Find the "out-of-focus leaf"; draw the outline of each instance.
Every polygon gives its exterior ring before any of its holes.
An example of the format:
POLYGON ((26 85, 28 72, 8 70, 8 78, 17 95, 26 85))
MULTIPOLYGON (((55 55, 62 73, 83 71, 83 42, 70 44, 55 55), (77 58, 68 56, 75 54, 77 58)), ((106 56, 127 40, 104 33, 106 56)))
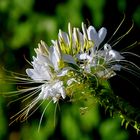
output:
POLYGON ((14 48, 19 48, 26 44, 28 44, 30 41, 32 33, 32 25, 27 22, 26 23, 22 23, 18 25, 15 29, 14 35, 10 43, 11 43, 11 47, 14 48))
POLYGON ((34 3, 34 0, 23 0, 25 1, 17 0, 12 0, 12 2, 15 9, 15 6, 18 10, 19 8, 21 12, 22 11, 25 13, 32 11, 32 7, 34 3))
POLYGON ((86 2, 86 3, 90 9, 92 13, 91 15, 92 15, 93 22, 95 27, 97 27, 101 26, 101 25, 103 21, 103 8, 105 4, 105 1, 103 0, 89 0, 87 1, 86 2))
POLYGON ((124 12, 126 8, 126 0, 118 0, 118 7, 119 11, 124 12))
POLYGON ((138 6, 133 15, 134 20, 136 24, 140 27, 140 6, 138 6))
POLYGON ((125 131, 121 131, 120 128, 120 120, 117 118, 113 118, 115 119, 109 119, 105 121, 101 124, 100 131, 100 135, 101 133, 102 140, 112 140, 113 137, 113 140, 126 140, 128 139, 128 135, 125 131))
POLYGON ((78 124, 74 118, 68 113, 68 110, 63 116, 62 124, 61 128, 64 136, 69 140, 80 139, 80 130, 78 124))
POLYGON ((81 11, 81 7, 83 3, 81 0, 75 0, 77 1, 73 0, 69 0, 67 3, 63 4, 59 4, 56 10, 57 10, 57 19, 59 22, 59 24, 63 25, 63 29, 66 29, 67 31, 67 25, 69 21, 72 25, 77 26, 75 25, 80 25, 83 19, 82 18, 81 11))
POLYGON ((0 11, 2 12, 6 12, 9 6, 9 0, 0 0, 0 11))
POLYGON ((100 119, 99 110, 98 111, 98 106, 95 102, 94 104, 91 104, 88 108, 86 112, 82 115, 80 117, 81 122, 81 126, 84 130, 85 131, 90 131, 94 128, 98 127, 100 119))
POLYGON ((7 129, 7 124, 4 112, 5 112, 4 107, 4 100, 1 96, 0 94, 0 140, 4 139, 5 135, 6 137, 7 129))

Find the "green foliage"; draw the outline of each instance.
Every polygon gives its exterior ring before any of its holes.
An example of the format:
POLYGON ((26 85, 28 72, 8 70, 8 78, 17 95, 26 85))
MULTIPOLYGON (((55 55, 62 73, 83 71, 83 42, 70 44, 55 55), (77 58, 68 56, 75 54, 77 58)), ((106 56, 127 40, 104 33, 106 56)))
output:
POLYGON ((87 6, 90 8, 93 21, 92 21, 94 25, 94 26, 99 27, 102 25, 103 19, 103 9, 105 5, 105 1, 103 0, 89 0, 87 1, 86 2, 87 6))
POLYGON ((4 100, 1 96, 0 99, 0 140, 4 138, 4 135, 5 137, 8 129, 7 126, 8 128, 7 124, 7 121, 5 117, 5 112, 7 112, 3 109, 5 109, 4 104, 4 100))
POLYGON ((136 10, 135 8, 135 11, 133 15, 135 21, 138 26, 140 26, 140 15, 139 17, 140 10, 140 6, 138 6, 136 10))
POLYGON ((123 12, 125 11, 126 7, 126 0, 118 0, 118 9, 123 12))
POLYGON ((102 124, 99 131, 100 131, 101 137, 102 135, 102 140, 112 140, 112 138, 115 140, 127 140, 128 138, 128 136, 126 132, 121 130, 120 129, 120 124, 119 126, 120 121, 119 119, 115 119, 117 121, 113 121, 115 120, 113 119, 109 119, 104 122, 102 124))

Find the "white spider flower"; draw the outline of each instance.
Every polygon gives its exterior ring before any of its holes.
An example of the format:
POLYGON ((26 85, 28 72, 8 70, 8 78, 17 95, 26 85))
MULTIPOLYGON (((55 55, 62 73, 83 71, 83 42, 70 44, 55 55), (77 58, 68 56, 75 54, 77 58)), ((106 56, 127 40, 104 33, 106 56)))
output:
POLYGON ((69 34, 66 33, 60 30, 58 36, 58 41, 60 45, 59 45, 62 51, 65 55, 70 55, 74 57, 78 57, 79 55, 89 51, 90 50, 98 48, 100 44, 101 44, 105 37, 107 32, 106 28, 102 27, 99 31, 100 32, 96 32, 95 28, 93 26, 89 26, 87 30, 83 22, 82 25, 82 29, 83 33, 80 32, 79 28, 73 28, 73 31, 71 26, 69 22, 68 29, 69 34))
POLYGON ((36 86, 23 89, 18 90, 20 91, 10 92, 13 93, 18 93, 22 94, 23 93, 27 93, 27 95, 25 95, 18 100, 22 99, 25 101, 34 96, 35 95, 36 97, 24 108, 16 114, 15 115, 11 117, 11 119, 15 119, 11 122, 11 124, 17 120, 18 119, 22 120, 26 120, 34 111, 33 112, 29 112, 40 102, 38 101, 42 101, 42 103, 46 100, 50 100, 50 103, 52 100, 55 104, 61 97, 61 99, 65 99, 66 95, 64 84, 67 83, 65 80, 62 80, 69 70, 69 68, 60 69, 59 66, 61 62, 61 53, 59 49, 59 48, 53 46, 49 47, 42 41, 38 44, 38 48, 35 49, 36 55, 36 57, 33 56, 33 60, 31 63, 31 64, 33 68, 30 68, 26 69, 27 76, 26 75, 26 77, 19 77, 20 74, 16 74, 15 77, 14 77, 19 84, 39 84, 39 87, 38 85, 36 86), (28 75, 29 78, 31 79, 27 78, 28 75), (19 116, 18 117, 18 118, 15 117, 19 116), (30 91, 30 96, 29 94, 30 91))
POLYGON ((120 71, 121 69, 121 65, 116 63, 120 61, 125 58, 117 51, 113 50, 111 46, 109 44, 105 44, 102 49, 95 49, 92 53, 88 54, 84 54, 85 58, 83 56, 83 59, 86 59, 87 63, 86 61, 87 65, 85 66, 85 70, 88 72, 93 72, 93 73, 98 75, 96 76, 107 78, 107 79, 115 75, 115 71, 120 71))
MULTIPOLYGON (((112 49, 112 47, 108 44, 107 43, 102 46, 104 47, 100 47, 101 44, 105 38, 105 37, 107 33, 107 29, 104 27, 103 27, 97 32, 93 26, 89 26, 87 29, 83 22, 82 25, 82 29, 83 33, 77 28, 73 28, 73 31, 70 24, 68 26, 68 34, 60 30, 58 36, 58 41, 62 55, 63 60, 68 63, 71 63, 78 66, 79 68, 84 70, 85 72, 93 74, 98 76, 99 77, 109 78, 115 75, 115 71, 119 71, 121 69, 121 65, 116 63, 115 62, 118 62, 125 58, 118 52, 112 49), (113 62, 115 63, 114 65, 113 62)), ((53 44, 55 47, 55 43, 53 40, 53 44)))
POLYGON ((63 85, 63 82, 58 80, 57 82, 57 80, 52 83, 47 84, 49 83, 47 83, 42 85, 40 94, 39 95, 37 99, 40 100, 44 100, 49 98, 53 98, 51 99, 55 102, 53 103, 57 102, 60 97, 62 97, 64 99, 66 95, 65 92, 63 85))
POLYGON ((32 61, 33 69, 26 69, 26 72, 28 76, 32 79, 37 82, 41 82, 42 84, 41 90, 40 94, 39 94, 37 99, 45 99, 52 98, 52 99, 55 103, 61 97, 64 99, 66 95, 65 92, 63 84, 63 81, 59 80, 60 77, 65 75, 64 72, 66 70, 59 70, 59 65, 58 67, 61 57, 61 55, 59 49, 57 51, 56 47, 51 46, 53 47, 48 48, 42 40, 40 44, 39 43, 39 48, 35 49, 35 51, 37 55, 36 57, 33 57, 33 63, 32 61), (59 72, 60 73, 61 71, 61 76, 60 76, 59 72))
MULTIPOLYGON (((15 78, 18 81, 22 80, 21 84, 39 84, 39 86, 36 86, 25 89, 21 89, 15 93, 28 93, 19 99, 27 100, 32 97, 36 96, 28 105, 16 114, 10 119, 16 118, 12 123, 18 119, 23 119, 24 120, 34 113, 29 111, 40 101, 44 102, 45 100, 49 100, 51 102, 57 103, 61 99, 65 99, 67 96, 71 98, 71 94, 77 94, 82 96, 81 93, 90 92, 91 87, 94 89, 98 88, 98 82, 101 79, 108 79, 116 75, 116 71, 120 71, 122 69, 130 71, 135 74, 137 73, 128 67, 130 66, 139 69, 140 69, 138 66, 131 62, 126 60, 123 55, 126 54, 136 55, 132 53, 125 52, 121 53, 113 49, 111 45, 107 43, 103 44, 105 38, 107 33, 107 29, 103 27, 97 32, 93 26, 89 26, 87 29, 83 22, 82 25, 82 32, 77 28, 72 28, 69 22, 68 27, 68 34, 60 30, 59 31, 57 40, 52 40, 52 46, 48 47, 42 40, 38 45, 38 48, 35 49, 36 55, 31 63, 32 68, 26 69, 26 77, 15 76, 15 78), (19 115, 17 119, 16 117, 19 115), (96 88, 93 87, 96 86, 96 88)), ((43 112, 40 121, 40 124, 46 108, 49 106, 47 105, 43 112)), ((40 105, 35 108, 35 112, 36 111, 40 105)), ((126 34, 119 38, 122 39, 126 34)))

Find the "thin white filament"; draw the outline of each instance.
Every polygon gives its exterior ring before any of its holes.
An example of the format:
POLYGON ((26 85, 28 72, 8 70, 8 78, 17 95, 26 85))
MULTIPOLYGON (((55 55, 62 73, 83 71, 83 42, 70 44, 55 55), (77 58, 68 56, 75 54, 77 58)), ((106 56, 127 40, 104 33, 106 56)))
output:
POLYGON ((44 114, 46 111, 46 110, 52 101, 51 99, 43 111, 42 115, 41 115, 38 128, 38 133, 40 130, 40 128, 44 114))
POLYGON ((118 31, 123 23, 125 19, 125 13, 124 16, 121 22, 113 34, 107 42, 107 44, 110 40, 111 42, 111 40, 118 31))

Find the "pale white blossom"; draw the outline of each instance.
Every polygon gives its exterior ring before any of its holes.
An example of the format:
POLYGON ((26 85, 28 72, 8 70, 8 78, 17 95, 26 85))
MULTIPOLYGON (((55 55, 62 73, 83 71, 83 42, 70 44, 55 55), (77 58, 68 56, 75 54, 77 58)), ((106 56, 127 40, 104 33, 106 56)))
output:
POLYGON ((55 43, 55 47, 53 46, 52 46, 49 48, 47 48, 47 47, 43 41, 41 41, 40 45, 39 43, 39 48, 35 49, 36 54, 37 56, 33 58, 32 64, 33 68, 32 69, 30 68, 26 69, 26 72, 28 76, 36 82, 38 82, 42 84, 41 88, 41 92, 39 94, 37 98, 38 100, 47 99, 51 99, 55 102, 59 100, 60 96, 61 97, 64 99, 66 95, 65 90, 63 85, 63 81, 59 80, 61 76, 62 76, 66 75, 68 70, 64 69, 60 70, 59 67, 59 63, 61 60, 61 54, 59 50, 56 46, 57 44, 57 42, 53 42, 55 43))
MULTIPOLYGON (((71 98, 72 94, 76 94, 76 92, 80 93, 84 93, 84 85, 85 79, 93 79, 93 82, 96 82, 95 85, 98 86, 98 79, 108 79, 116 75, 116 71, 120 71, 122 69, 129 69, 122 64, 125 63, 129 63, 129 65, 139 68, 134 64, 126 60, 122 53, 117 51, 108 43, 104 43, 104 40, 107 34, 107 30, 104 26, 98 31, 92 26, 86 27, 84 23, 82 23, 82 31, 77 27, 72 28, 70 22, 68 25, 68 33, 59 30, 58 36, 58 40, 52 40, 52 44, 53 45, 49 46, 42 41, 38 44, 38 48, 35 49, 36 56, 33 56, 33 59, 31 63, 31 67, 26 69, 27 78, 15 77, 19 80, 23 80, 26 84, 27 81, 30 84, 39 84, 39 86, 29 88, 18 91, 18 92, 25 93, 31 92, 31 95, 25 97, 24 101, 27 99, 36 95, 36 97, 22 110, 16 114, 13 118, 20 114, 19 118, 25 117, 23 118, 27 118, 30 110, 40 101, 44 102, 45 100, 49 100, 50 102, 57 103, 60 99, 64 100, 67 96, 71 98), (73 92, 74 88, 76 91, 73 92)), ((43 112, 44 115, 46 108, 43 112)), ((13 122, 17 120, 15 119, 13 122)), ((88 85, 88 83, 85 84, 88 85)))

